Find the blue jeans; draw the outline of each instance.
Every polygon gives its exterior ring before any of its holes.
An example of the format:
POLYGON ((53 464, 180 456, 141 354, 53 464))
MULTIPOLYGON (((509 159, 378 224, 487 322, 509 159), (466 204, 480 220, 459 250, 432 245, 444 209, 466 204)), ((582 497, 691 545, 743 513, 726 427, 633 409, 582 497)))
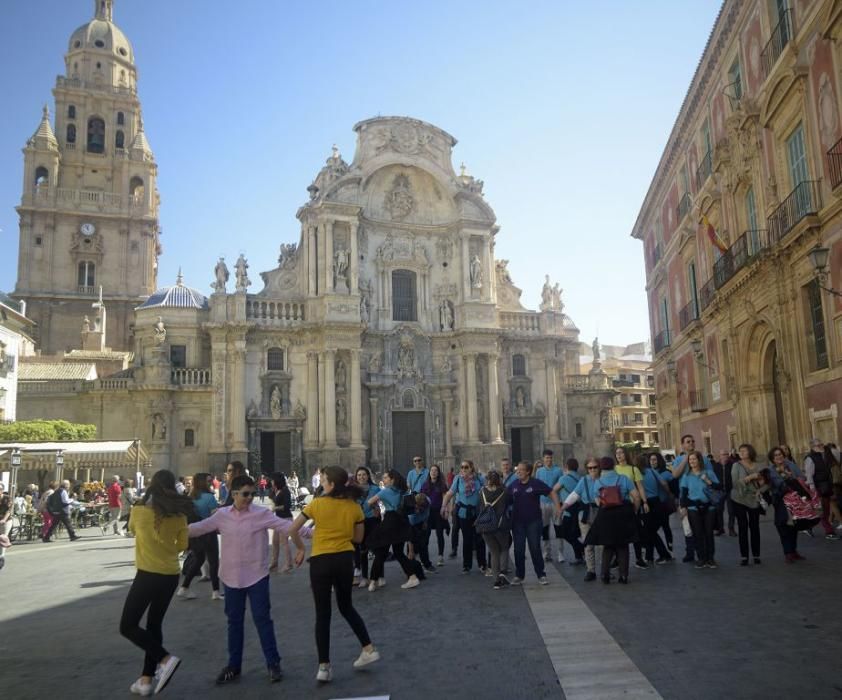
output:
POLYGON ((515 569, 516 576, 522 580, 525 576, 525 551, 527 542, 528 544, 531 558, 536 575, 539 579, 545 575, 544 563, 541 548, 542 522, 540 518, 528 523, 513 523, 512 530, 514 547, 515 569))
POLYGON ((257 630, 267 666, 279 664, 280 657, 277 647, 272 618, 269 591, 269 575, 247 588, 233 588, 225 585, 225 612, 227 619, 228 636, 229 668, 241 669, 244 638, 244 624, 246 600, 248 598, 254 623, 257 630))

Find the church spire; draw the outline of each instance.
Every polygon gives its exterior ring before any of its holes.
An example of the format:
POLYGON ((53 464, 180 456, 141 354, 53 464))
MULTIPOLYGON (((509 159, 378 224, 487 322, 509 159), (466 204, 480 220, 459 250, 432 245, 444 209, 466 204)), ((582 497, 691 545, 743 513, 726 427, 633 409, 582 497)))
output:
POLYGON ((56 150, 59 147, 50 122, 50 114, 48 106, 45 104, 42 110, 42 118, 38 128, 28 143, 40 149, 56 150))
POLYGON ((110 22, 113 21, 113 0, 94 0, 95 8, 95 19, 105 20, 110 22))

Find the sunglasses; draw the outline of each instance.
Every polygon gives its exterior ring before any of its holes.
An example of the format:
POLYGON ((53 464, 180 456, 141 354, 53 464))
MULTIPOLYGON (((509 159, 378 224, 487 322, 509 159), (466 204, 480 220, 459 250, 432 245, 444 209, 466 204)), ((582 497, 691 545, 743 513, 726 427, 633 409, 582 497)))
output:
POLYGON ((597 466, 588 466, 587 469, 589 471, 593 470, 597 470, 600 468, 597 466))
POLYGON ((257 492, 253 491, 239 491, 235 493, 238 493, 241 497, 246 498, 254 498, 257 492))

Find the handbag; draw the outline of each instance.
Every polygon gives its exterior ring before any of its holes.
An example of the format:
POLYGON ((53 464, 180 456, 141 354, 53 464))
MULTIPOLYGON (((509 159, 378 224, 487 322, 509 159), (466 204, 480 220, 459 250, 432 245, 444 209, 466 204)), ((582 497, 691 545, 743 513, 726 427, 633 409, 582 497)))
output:
POLYGON ((703 491, 711 506, 715 508, 719 507, 725 499, 725 493, 721 490, 713 489, 712 487, 706 486, 703 491))
POLYGON ((493 502, 489 503, 486 498, 485 491, 481 492, 483 507, 474 521, 474 527, 476 532, 480 534, 495 532, 503 528, 502 523, 506 517, 505 508, 502 515, 498 517, 495 508, 496 504, 501 500, 505 494, 504 490, 493 502))
POLYGON ((600 487, 599 491, 600 507, 605 508, 615 508, 624 505, 624 501, 619 484, 609 485, 600 487))

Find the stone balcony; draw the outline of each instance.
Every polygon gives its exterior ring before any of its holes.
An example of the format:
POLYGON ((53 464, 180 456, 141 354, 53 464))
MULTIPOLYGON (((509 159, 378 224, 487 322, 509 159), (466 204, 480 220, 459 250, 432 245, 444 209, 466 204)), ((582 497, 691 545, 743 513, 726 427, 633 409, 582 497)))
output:
POLYGON ((578 330, 573 323, 571 319, 562 313, 555 311, 542 312, 526 311, 519 312, 502 311, 498 313, 498 322, 501 330, 515 333, 519 335, 540 336, 574 336, 578 334, 578 330))
POLYGON ((246 318, 250 321, 271 326, 289 326, 301 324, 305 321, 305 314, 306 304, 302 302, 261 300, 251 297, 246 300, 246 318))
POLYGON ((22 199, 22 205, 50 209, 59 208, 72 208, 81 212, 102 213, 128 213, 138 215, 150 214, 149 208, 143 199, 134 196, 100 191, 65 188, 54 188, 46 186, 39 186, 32 192, 24 195, 22 199))
POLYGON ((82 89, 99 91, 119 95, 133 96, 136 95, 136 88, 127 85, 118 86, 96 81, 88 81, 77 78, 68 78, 64 76, 57 76, 56 83, 56 88, 82 89))

